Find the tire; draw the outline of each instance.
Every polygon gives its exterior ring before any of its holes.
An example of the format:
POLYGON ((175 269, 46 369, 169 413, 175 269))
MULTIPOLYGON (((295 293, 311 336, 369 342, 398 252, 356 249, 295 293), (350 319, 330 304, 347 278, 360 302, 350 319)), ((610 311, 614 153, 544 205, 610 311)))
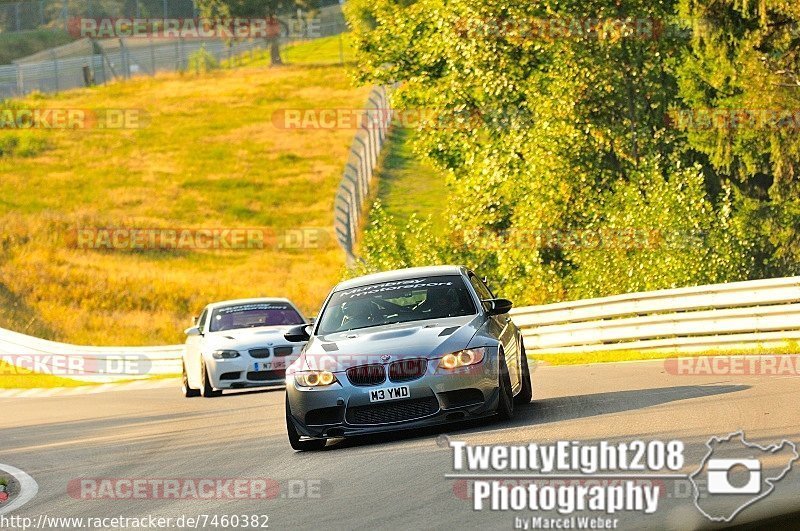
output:
POLYGON ((191 388, 189 384, 187 371, 186 370, 185 363, 182 362, 182 393, 185 398, 191 398, 195 397, 200 396, 200 390, 191 388))
POLYGON ((522 405, 530 403, 532 398, 532 386, 528 361, 525 351, 524 344, 521 344, 520 354, 521 358, 521 372, 522 388, 519 394, 514 399, 516 405, 522 405))
POLYGON ((204 360, 201 364, 201 393, 203 397, 208 398, 220 396, 223 392, 214 390, 208 377, 206 366, 204 360))
POLYGON ((326 446, 327 440, 325 439, 318 439, 302 440, 289 416, 291 416, 287 393, 285 402, 286 406, 286 423, 288 436, 291 447, 295 450, 300 451, 316 451, 321 450, 326 446))
POLYGON ((505 358, 501 350, 499 354, 500 358, 499 383, 499 398, 496 413, 501 420, 509 420, 513 417, 514 409, 514 400, 510 377, 505 358))

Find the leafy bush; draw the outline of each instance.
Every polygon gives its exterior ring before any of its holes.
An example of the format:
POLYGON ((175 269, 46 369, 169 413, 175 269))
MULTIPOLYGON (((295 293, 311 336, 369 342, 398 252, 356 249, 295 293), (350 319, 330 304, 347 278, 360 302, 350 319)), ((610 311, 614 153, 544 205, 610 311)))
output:
POLYGON ((199 49, 191 54, 188 59, 188 70, 193 71, 197 74, 205 73, 214 70, 219 69, 220 65, 216 57, 207 50, 204 43, 199 49))
POLYGON ((26 134, 19 134, 7 132, 3 132, 0 136, 0 157, 10 157, 14 156, 23 157, 32 157, 44 151, 48 148, 48 142, 44 139, 39 137, 26 134))
POLYGON ((682 168, 675 164, 671 175, 665 180, 662 168, 655 166, 641 173, 636 180, 620 183, 607 193, 608 197, 588 225, 604 238, 599 245, 582 245, 568 251, 565 256, 575 267, 569 279, 569 295, 573 298, 589 298, 621 292, 636 292, 667 288, 716 283, 732 279, 748 278, 754 271, 753 245, 737 225, 734 216, 734 202, 729 189, 714 205, 706 196, 704 179, 699 167, 682 168))
POLYGON ((355 275, 362 275, 392 269, 421 266, 448 262, 452 252, 444 238, 435 236, 431 228, 431 221, 412 215, 406 224, 399 230, 387 214, 378 199, 372 207, 369 226, 365 231, 361 246, 361 259, 350 272, 355 275))

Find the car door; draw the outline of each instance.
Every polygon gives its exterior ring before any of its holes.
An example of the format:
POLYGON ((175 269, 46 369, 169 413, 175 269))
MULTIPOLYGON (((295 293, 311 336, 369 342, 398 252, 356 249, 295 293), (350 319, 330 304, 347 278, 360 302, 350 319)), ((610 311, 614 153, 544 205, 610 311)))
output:
MULTIPOLYGON (((490 329, 497 331, 497 336, 503 347, 509 372, 511 383, 515 393, 520 389, 521 381, 520 350, 515 325, 507 314, 491 316, 489 319, 494 321, 490 329)), ((470 272, 468 275, 470 282, 478 295, 482 300, 495 298, 495 296, 482 280, 477 277, 474 273, 470 272)))
POLYGON ((200 335, 188 336, 185 345, 187 372, 189 374, 190 382, 194 385, 198 385, 200 377, 201 355, 204 338, 205 329, 208 315, 208 308, 205 308, 198 319, 196 325, 200 331, 200 335))

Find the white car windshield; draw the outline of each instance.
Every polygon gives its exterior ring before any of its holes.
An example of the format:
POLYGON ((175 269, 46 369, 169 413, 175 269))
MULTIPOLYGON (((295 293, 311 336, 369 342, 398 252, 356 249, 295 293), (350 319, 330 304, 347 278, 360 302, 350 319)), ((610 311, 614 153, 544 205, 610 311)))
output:
POLYGON ((268 326, 297 325, 305 322, 298 312, 290 305, 285 303, 251 303, 226 306, 214 309, 210 321, 209 332, 215 332, 245 328, 268 326))
POLYGON ((333 294, 321 316, 318 334, 322 335, 363 328, 413 321, 472 315, 477 312, 471 296, 461 276, 451 275, 398 280, 342 290, 333 294))

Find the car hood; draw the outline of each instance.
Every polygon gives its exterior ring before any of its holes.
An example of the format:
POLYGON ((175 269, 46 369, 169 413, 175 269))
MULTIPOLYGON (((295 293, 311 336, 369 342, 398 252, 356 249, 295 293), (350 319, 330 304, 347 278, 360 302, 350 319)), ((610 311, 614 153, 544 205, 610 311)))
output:
POLYGON ((296 345, 296 343, 290 343, 284 338, 284 334, 293 326, 272 326, 268 327, 263 327, 239 329, 208 333, 204 337, 206 346, 208 350, 228 349, 245 350, 252 348, 261 348, 274 345, 296 345))
POLYGON ((322 369, 334 372, 342 371, 354 366, 411 358, 437 359, 448 353, 467 348, 482 322, 481 316, 476 315, 466 316, 395 324, 312 337, 304 351, 304 355, 298 362, 307 369, 322 369), (381 359, 390 355, 390 359, 381 359))

